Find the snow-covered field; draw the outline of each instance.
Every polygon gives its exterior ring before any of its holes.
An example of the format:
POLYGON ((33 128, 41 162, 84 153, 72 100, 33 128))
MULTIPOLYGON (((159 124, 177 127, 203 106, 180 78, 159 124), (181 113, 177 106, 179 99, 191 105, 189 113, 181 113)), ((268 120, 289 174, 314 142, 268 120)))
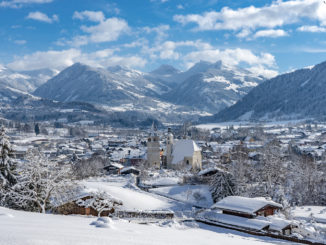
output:
POLYGON ((291 244, 289 242, 262 237, 256 237, 246 234, 220 228, 216 228, 204 225, 193 228, 178 224, 174 224, 163 227, 156 225, 143 225, 132 223, 122 220, 114 220, 113 224, 108 228, 99 228, 90 224, 94 221, 96 221, 96 217, 71 216, 67 216, 33 213, 20 211, 16 211, 0 207, 0 245, 70 245, 74 244, 83 245, 100 245, 117 244, 121 245, 128 244, 155 244, 159 245, 174 244, 209 244, 226 244, 230 245, 237 244, 245 245, 268 244, 291 244))
POLYGON ((209 189, 209 187, 204 185, 184 185, 180 186, 176 186, 166 187, 154 188, 150 190, 151 192, 155 193, 175 199, 183 202, 192 204, 194 205, 208 208, 209 207, 213 204, 213 202, 209 189))
POLYGON ((316 222, 322 223, 326 225, 326 206, 302 206, 300 207, 295 207, 295 208, 291 210, 294 218, 300 220, 300 219, 304 220, 309 221, 313 218, 314 218, 316 222))
POLYGON ((118 199, 122 201, 123 203, 122 209, 127 210, 181 210, 185 208, 181 204, 172 200, 150 193, 141 190, 132 184, 135 181, 126 177, 119 177, 117 176, 111 177, 107 177, 97 178, 91 178, 80 183, 86 187, 86 190, 90 192, 103 191, 118 199))

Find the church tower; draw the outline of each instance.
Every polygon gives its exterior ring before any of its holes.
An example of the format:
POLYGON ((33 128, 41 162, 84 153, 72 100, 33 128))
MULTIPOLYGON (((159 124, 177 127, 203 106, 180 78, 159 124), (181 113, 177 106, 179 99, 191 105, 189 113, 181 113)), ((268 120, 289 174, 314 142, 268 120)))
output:
POLYGON ((169 166, 171 164, 172 160, 173 149, 174 137, 171 131, 171 128, 168 128, 168 133, 166 145, 166 157, 167 165, 169 166))
POLYGON ((159 138, 157 134, 157 129, 154 123, 154 121, 148 138, 147 145, 147 162, 149 166, 157 168, 160 168, 160 147, 159 138))

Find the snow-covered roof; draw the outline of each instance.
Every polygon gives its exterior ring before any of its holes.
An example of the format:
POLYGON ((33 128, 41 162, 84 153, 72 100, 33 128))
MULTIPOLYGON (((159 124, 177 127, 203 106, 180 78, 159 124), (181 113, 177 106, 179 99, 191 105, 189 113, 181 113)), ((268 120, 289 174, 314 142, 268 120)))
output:
POLYGON ((125 167, 121 164, 112 162, 112 163, 109 164, 110 167, 110 165, 120 169, 124 168, 125 167))
POLYGON ((269 221, 256 219, 252 219, 231 215, 230 215, 219 213, 212 211, 207 211, 202 214, 202 216, 206 219, 217 222, 223 224, 235 226, 253 230, 261 230, 267 227, 271 224, 269 221))
POLYGON ((212 172, 216 172, 220 170, 214 167, 209 167, 211 168, 204 169, 199 172, 198 171, 198 176, 204 175, 209 173, 212 172))
POLYGON ((184 160, 184 157, 189 157, 193 156, 194 152, 199 151, 201 150, 193 140, 192 140, 182 139, 184 140, 179 140, 174 143, 173 148, 173 157, 172 164, 176 164, 184 160))
POLYGON ((266 219, 270 222, 271 222, 271 224, 269 228, 271 230, 277 231, 281 231, 287 227, 293 224, 293 222, 289 220, 284 219, 271 216, 267 217, 263 217, 266 219))
POLYGON ((125 167, 119 171, 121 172, 119 173, 123 173, 130 170, 140 171, 135 168, 136 167, 131 166, 129 167, 125 167))
POLYGON ((262 208, 269 205, 270 206, 276 207, 278 208, 282 208, 282 205, 270 200, 267 200, 263 197, 252 198, 237 196, 229 196, 216 203, 211 207, 217 209, 229 210, 248 214, 253 214, 262 208))

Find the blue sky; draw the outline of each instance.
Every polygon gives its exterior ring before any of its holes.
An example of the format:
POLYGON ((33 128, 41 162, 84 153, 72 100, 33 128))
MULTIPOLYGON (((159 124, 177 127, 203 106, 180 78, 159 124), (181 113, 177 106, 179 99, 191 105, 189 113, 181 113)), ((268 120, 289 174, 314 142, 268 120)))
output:
POLYGON ((254 72, 268 76, 319 63, 326 60, 326 4, 321 0, 302 0, 280 1, 244 0, 240 1, 218 0, 123 0, 115 1, 95 0, 0 0, 0 64, 5 65, 15 70, 29 70, 45 68, 62 69, 76 62, 80 62, 95 66, 125 65, 144 71, 149 71, 163 64, 170 64, 182 70, 201 60, 214 62, 220 60, 231 65, 239 65, 250 69, 254 72))

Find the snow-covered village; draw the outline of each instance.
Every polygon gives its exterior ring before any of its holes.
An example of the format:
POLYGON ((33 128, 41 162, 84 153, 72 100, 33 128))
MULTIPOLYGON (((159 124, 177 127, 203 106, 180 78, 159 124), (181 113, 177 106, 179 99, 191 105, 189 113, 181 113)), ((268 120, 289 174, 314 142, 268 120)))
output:
POLYGON ((121 244, 187 244, 201 243, 208 244, 229 242, 233 244, 293 244, 298 242, 308 244, 324 244, 326 237, 326 198, 325 141, 326 124, 299 122, 285 122, 266 124, 229 125, 223 124, 183 125, 159 128, 153 121, 151 126, 143 129, 115 128, 89 124, 73 124, 62 127, 48 123, 29 125, 14 124, 2 119, 1 140, 1 178, 2 182, 1 197, 3 207, 0 207, 1 244, 47 244, 55 241, 61 244, 105 244, 109 241, 121 244))
POLYGON ((101 0, 0 0, 0 245, 216 245, 295 244, 326 245, 326 1, 322 0, 101 0))

